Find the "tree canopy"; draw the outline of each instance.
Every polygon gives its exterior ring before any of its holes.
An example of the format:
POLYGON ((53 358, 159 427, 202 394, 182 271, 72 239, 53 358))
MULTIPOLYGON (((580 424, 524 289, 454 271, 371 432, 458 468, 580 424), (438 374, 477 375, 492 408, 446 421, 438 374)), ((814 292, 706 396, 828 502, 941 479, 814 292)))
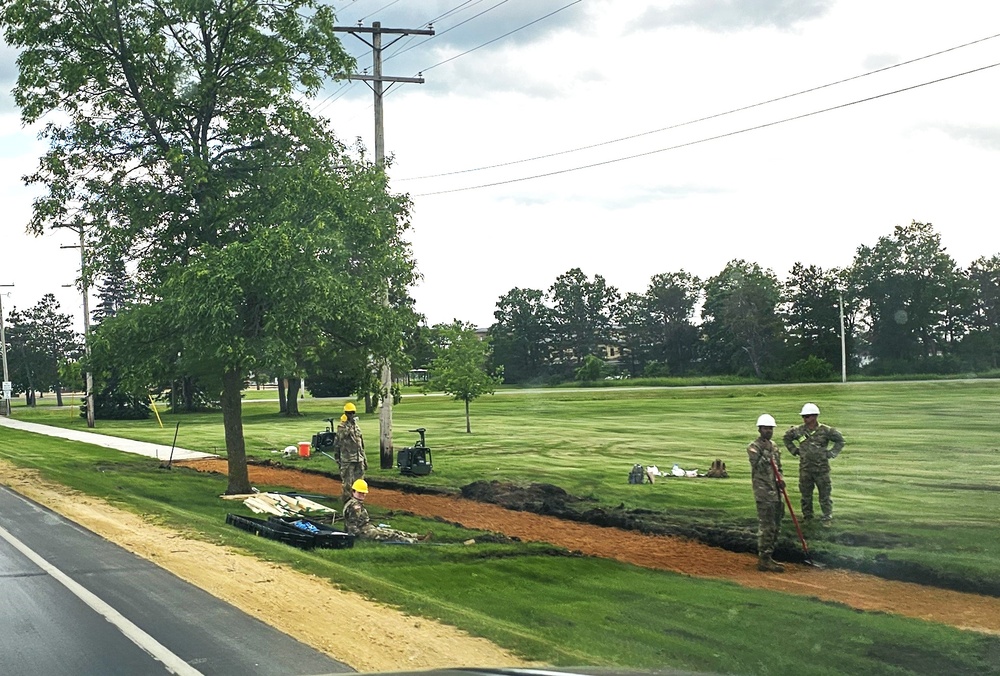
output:
MULTIPOLYGON (((362 151, 349 152, 306 106, 323 82, 354 67, 336 36, 332 8, 311 0, 271 3, 258 0, 117 0, 111 3, 82 0, 2 0, 0 12, 8 43, 21 50, 14 96, 27 124, 50 117, 43 133, 50 147, 27 182, 42 185, 46 192, 36 200, 30 228, 36 232, 57 224, 85 228, 91 258, 87 267, 98 275, 125 261, 135 269, 137 286, 151 290, 145 304, 158 306, 154 353, 175 355, 209 375, 219 387, 226 435, 230 492, 248 492, 239 392, 247 375, 254 370, 293 374, 315 348, 333 340, 385 354, 399 353, 400 316, 379 301, 413 281, 413 261, 402 235, 408 224, 408 201, 388 193, 384 171, 366 161, 362 151)), ((146 329, 124 319, 119 328, 146 329)))

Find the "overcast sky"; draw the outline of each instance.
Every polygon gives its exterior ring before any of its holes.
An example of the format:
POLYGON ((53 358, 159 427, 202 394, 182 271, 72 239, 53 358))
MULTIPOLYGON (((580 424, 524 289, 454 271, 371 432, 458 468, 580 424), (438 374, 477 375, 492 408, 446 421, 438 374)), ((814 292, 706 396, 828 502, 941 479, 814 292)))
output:
MULTIPOLYGON (((425 84, 395 84, 385 97, 385 139, 394 189, 413 196, 411 239, 422 280, 412 293, 430 324, 457 319, 488 327, 498 298, 514 287, 545 289, 571 267, 603 276, 622 292, 644 292, 652 275, 683 270, 707 279, 735 258, 756 262, 784 278, 795 261, 827 268, 849 266, 857 248, 914 220, 934 223, 949 253, 962 265, 1000 253, 1000 36, 1000 3, 992 0, 617 0, 350 0, 335 4, 342 25, 380 21, 385 28, 423 28, 433 18, 436 37, 404 37, 385 50, 384 75, 425 76, 425 84)), ((15 76, 14 53, 1 50, 0 171, 5 209, 0 260, 0 284, 17 284, 3 298, 4 310, 32 305, 46 292, 56 293, 66 311, 81 314, 79 293, 61 286, 73 282, 80 262, 70 232, 33 238, 24 234, 33 196, 18 179, 35 166, 42 146, 22 127, 8 92, 15 76)), ((357 137, 373 148, 373 95, 365 83, 332 83, 313 106, 347 141, 357 137)), ((342 40, 362 68, 371 66, 370 48, 347 33, 342 40)))

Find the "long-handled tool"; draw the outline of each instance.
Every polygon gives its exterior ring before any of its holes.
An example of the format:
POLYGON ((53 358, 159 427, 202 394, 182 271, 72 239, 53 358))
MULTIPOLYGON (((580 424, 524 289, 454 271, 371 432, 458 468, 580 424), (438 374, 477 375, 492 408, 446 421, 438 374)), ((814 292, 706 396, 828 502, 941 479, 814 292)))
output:
POLYGON ((174 450, 176 444, 177 436, 179 429, 179 422, 177 422, 175 429, 175 433, 174 435, 167 466, 167 469, 170 469, 172 464, 172 458, 174 450))
POLYGON ((794 524, 804 552, 805 557, 803 563, 810 566, 823 569, 823 565, 813 561, 807 544, 798 520, 794 511, 782 478, 773 456, 769 456, 770 461, 777 485, 783 496, 794 524))

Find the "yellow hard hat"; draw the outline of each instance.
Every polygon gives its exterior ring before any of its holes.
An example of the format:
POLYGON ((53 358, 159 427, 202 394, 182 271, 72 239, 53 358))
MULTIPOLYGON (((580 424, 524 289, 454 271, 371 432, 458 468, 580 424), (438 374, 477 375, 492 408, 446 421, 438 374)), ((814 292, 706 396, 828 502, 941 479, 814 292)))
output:
POLYGON ((345 412, 340 418, 340 422, 345 422, 347 421, 347 417, 345 412))
POLYGON ((355 412, 355 414, 357 410, 355 404, 351 402, 349 402, 344 405, 344 409, 343 410, 345 414, 348 412, 355 412))
POLYGON ((363 479, 356 479, 352 485, 352 490, 362 493, 368 493, 369 491, 367 482, 363 479))

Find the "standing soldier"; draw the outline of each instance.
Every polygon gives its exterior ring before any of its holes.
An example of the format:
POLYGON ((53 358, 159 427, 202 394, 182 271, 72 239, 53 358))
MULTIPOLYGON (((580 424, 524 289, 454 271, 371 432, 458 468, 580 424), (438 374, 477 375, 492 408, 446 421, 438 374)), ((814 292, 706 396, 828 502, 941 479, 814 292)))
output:
POLYGON ((838 456, 845 444, 844 438, 838 430, 818 423, 819 409, 814 403, 806 403, 800 411, 804 424, 790 428, 783 436, 785 447, 794 455, 799 457, 799 488, 801 496, 801 514, 805 520, 813 519, 813 502, 812 497, 814 485, 818 490, 823 524, 828 526, 832 519, 832 509, 830 467, 829 461, 838 456))
POLYGON ((356 422, 356 405, 349 401, 344 407, 345 420, 338 426, 336 436, 336 451, 340 460, 340 470, 342 485, 342 500, 345 505, 352 497, 351 485, 358 479, 362 479, 367 468, 367 464, 362 433, 356 422))
POLYGON ((780 490, 785 488, 781 473, 780 451, 772 439, 776 422, 770 414, 761 414, 757 420, 759 437, 748 445, 747 450, 752 472, 752 487, 755 499, 759 522, 758 539, 758 570, 766 572, 783 572, 784 567, 773 560, 772 556, 779 533, 784 511, 780 490))

